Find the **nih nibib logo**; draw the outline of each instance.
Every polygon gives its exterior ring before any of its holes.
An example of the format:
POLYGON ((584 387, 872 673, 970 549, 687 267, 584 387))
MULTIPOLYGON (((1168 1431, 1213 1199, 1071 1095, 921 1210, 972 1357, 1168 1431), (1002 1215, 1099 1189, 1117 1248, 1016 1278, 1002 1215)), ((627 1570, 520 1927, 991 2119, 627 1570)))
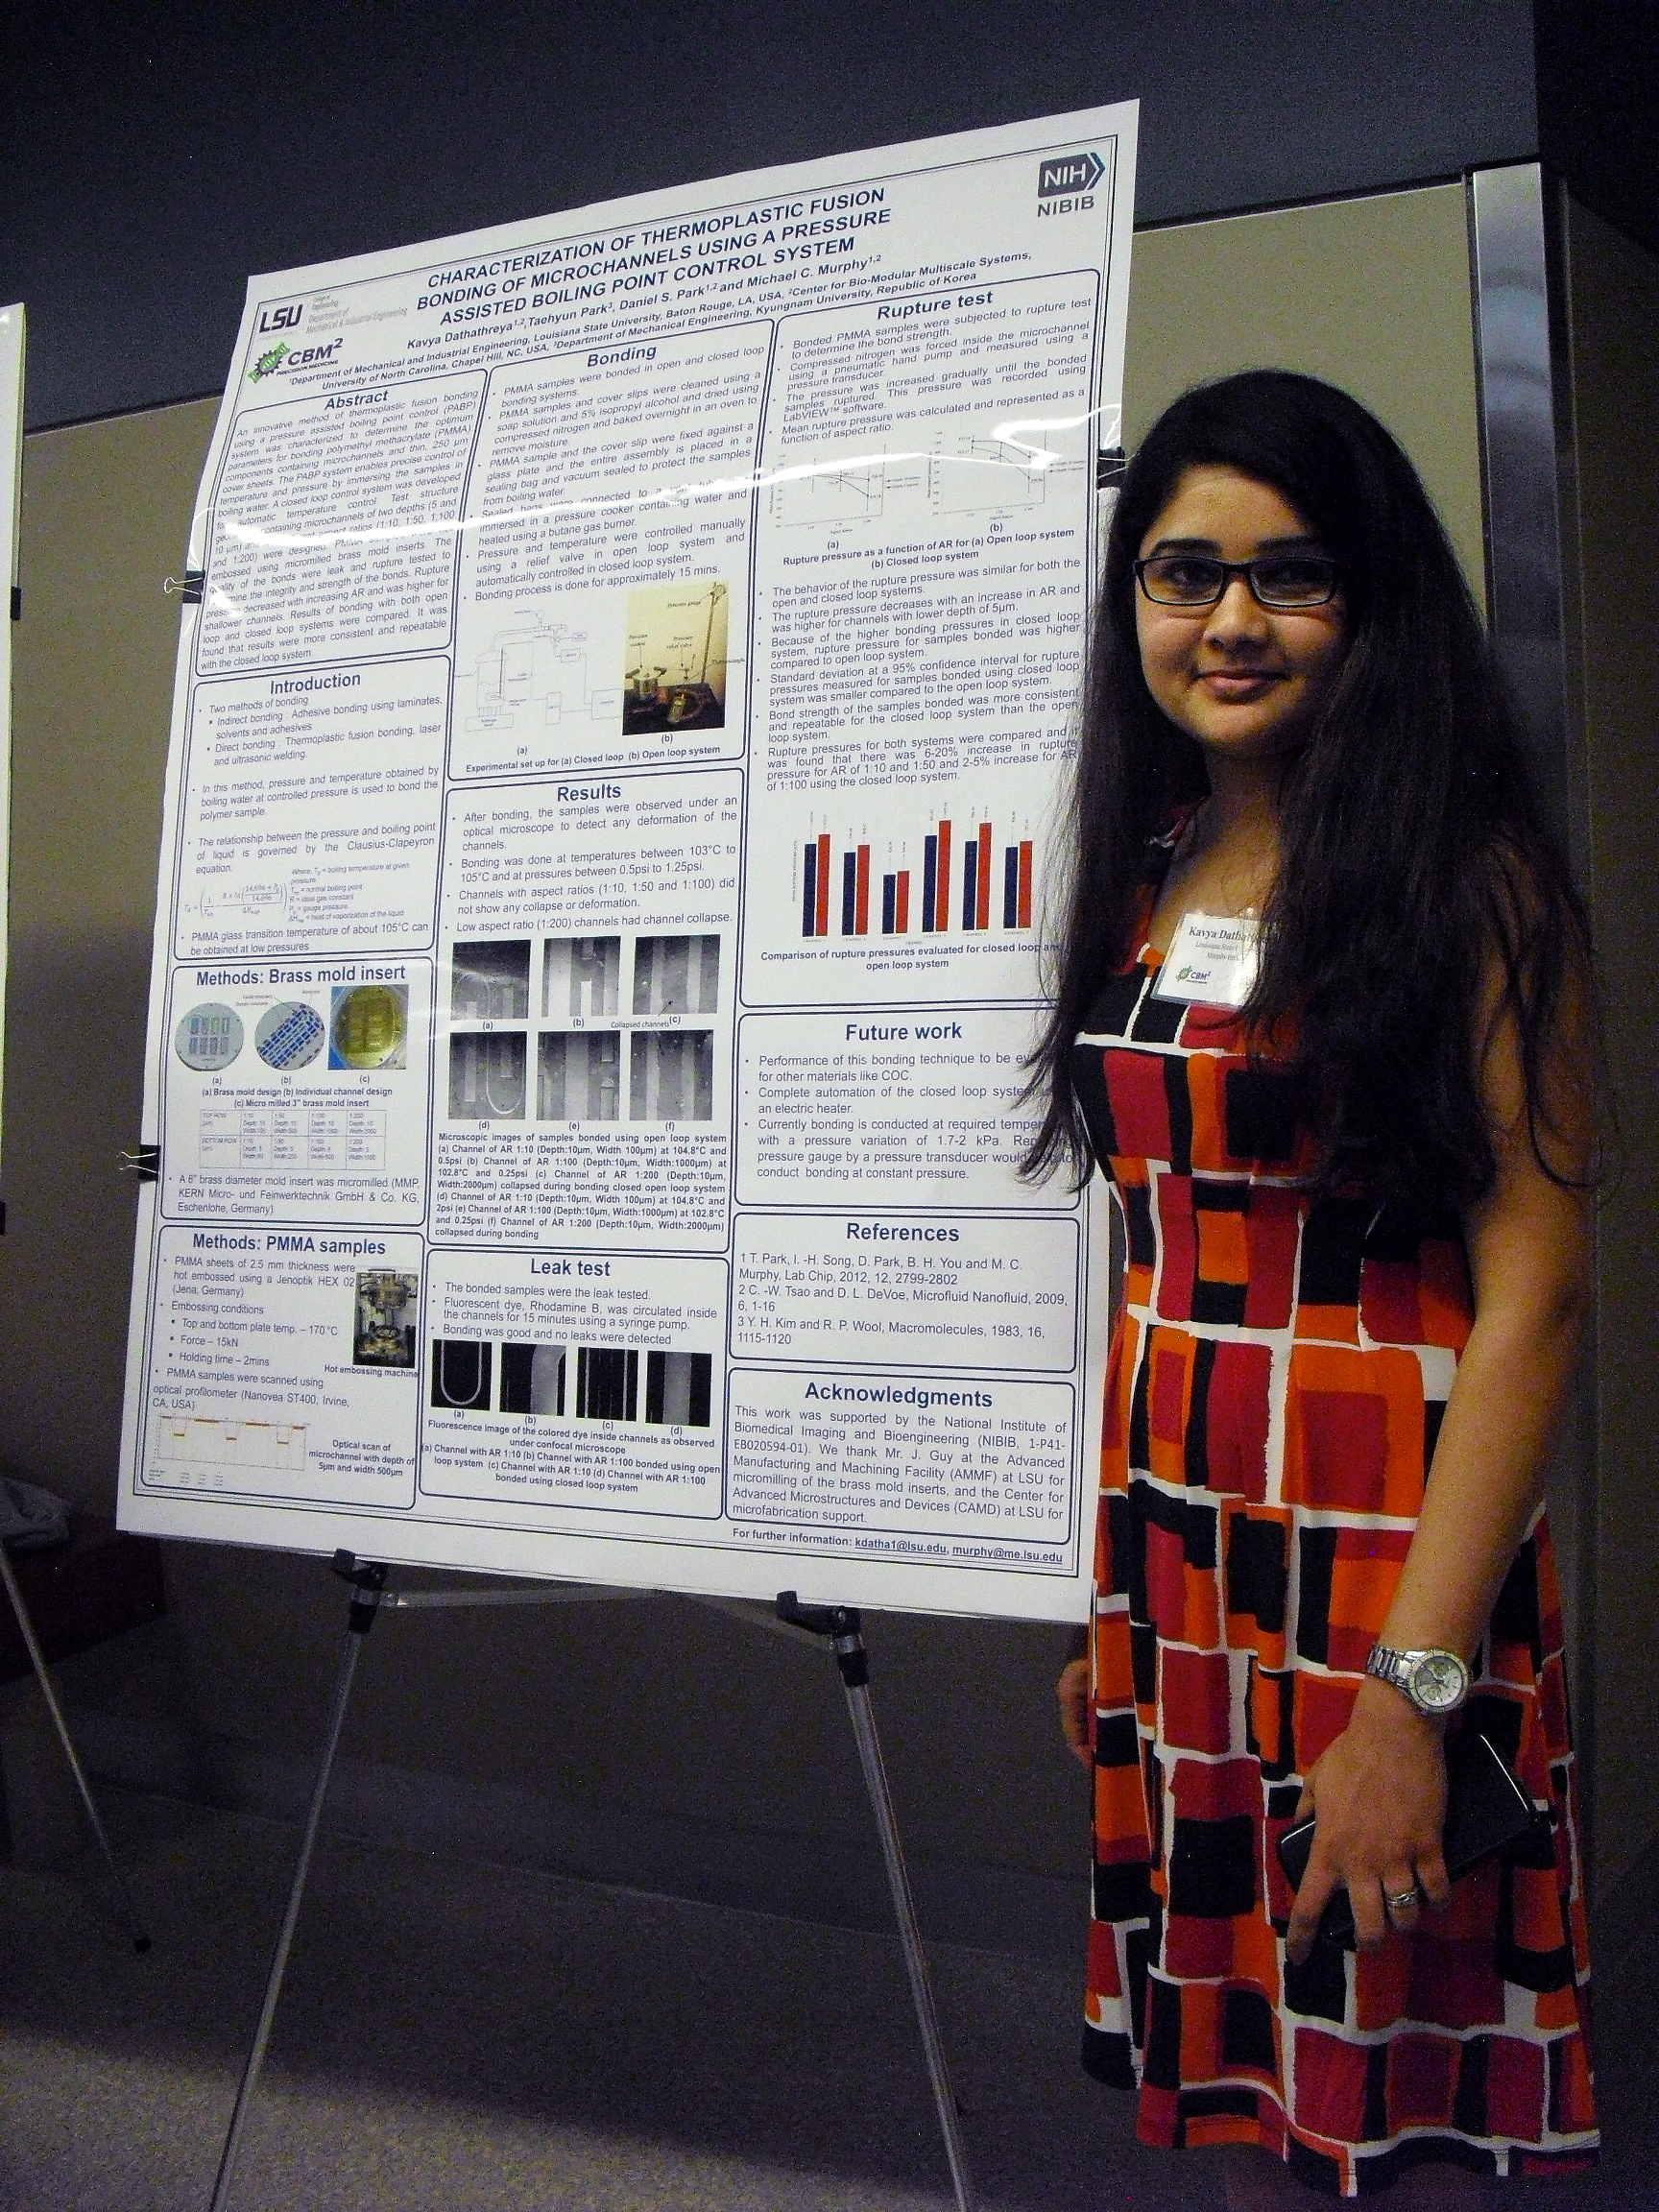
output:
POLYGON ((1055 216, 1089 209, 1094 205, 1094 189, 1105 176, 1105 166, 1096 153, 1092 150, 1067 156, 1044 158, 1040 163, 1038 184, 1038 217, 1055 216))

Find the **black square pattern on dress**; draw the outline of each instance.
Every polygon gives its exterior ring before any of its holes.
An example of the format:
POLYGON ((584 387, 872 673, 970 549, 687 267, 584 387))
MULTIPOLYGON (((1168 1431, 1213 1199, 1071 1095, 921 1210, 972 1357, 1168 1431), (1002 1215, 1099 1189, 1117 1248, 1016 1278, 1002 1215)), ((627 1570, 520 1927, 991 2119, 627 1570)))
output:
POLYGON ((1145 1920, 1152 1901, 1149 1868, 1143 1861, 1130 1861, 1118 1863, 1095 1863, 1093 1872, 1094 1917, 1100 1922, 1119 1923, 1145 1920))
POLYGON ((1490 1633, 1496 1641, 1526 1645, 1529 1649, 1534 1675, 1543 1671, 1543 1645, 1535 1562, 1525 1551, 1513 1561, 1499 1593, 1490 1620, 1490 1633))
POLYGON ((1146 972, 1137 965, 1128 971, 1111 975, 1101 986, 1091 1005, 1083 1033, 1094 1036, 1124 1036, 1136 1003, 1146 984, 1146 972))
POLYGON ((1159 1975, 1152 1975, 1147 1984, 1147 2022, 1143 2079, 1151 2087, 1171 2090, 1181 2087, 1181 1985, 1159 1975))
POLYGON ((1298 1655, 1322 1666, 1328 1664, 1331 1597, 1337 1534, 1335 1527, 1303 1527, 1299 1532, 1299 1597, 1295 1646, 1298 1655))
POLYGON ((1446 1409, 1446 1401, 1425 1397, 1424 1405, 1424 1436, 1422 1464, 1425 1472, 1425 1483, 1432 1471, 1434 1455, 1446 1409))
POLYGON ((1341 2023, 1345 2015, 1346 1986, 1346 1962, 1350 1955, 1334 1943, 1315 1940, 1308 1958, 1300 1966, 1286 1958, 1285 1968, 1285 2004, 1289 2010, 1306 2017, 1341 2023))
POLYGON ((1264 1780, 1277 1781, 1296 1771, 1296 1754, 1294 1731, 1294 1677, 1291 1672, 1262 1670, 1254 1654, 1248 1659, 1245 1712, 1246 1723, 1246 1749, 1261 1762, 1264 1780), (1268 1717, 1268 1728, 1262 1730, 1258 1717, 1263 1709, 1268 1717))
POLYGON ((1298 1134, 1294 1085, 1287 1076, 1266 1069, 1229 1068, 1224 1077, 1223 1109, 1226 1149, 1230 1158, 1270 1164, 1286 1162, 1292 1157, 1298 1134))
POLYGON ((1174 1044, 1189 1010, 1186 1002, 1159 998, 1154 989, 1147 992, 1134 1017, 1131 1033, 1137 1043, 1174 1044))
POLYGON ((1460 2044, 1456 2083, 1451 2118, 1455 2128, 1476 2136, 1487 2134, 1487 2084, 1491 2037, 1483 2034, 1467 2036, 1460 2044))
POLYGON ((1155 1702, 1156 1693, 1157 1639, 1156 1629, 1150 1623, 1130 1623, 1130 1647, 1133 1695, 1138 1705, 1148 1706, 1155 1702))
POLYGON ((1072 1046, 1070 1058, 1072 1084, 1095 1154, 1102 1158, 1110 1156, 1117 1146, 1116 1127, 1105 1080, 1101 1047, 1078 1043, 1072 1046))
POLYGON ((1094 1764, 1102 1769, 1140 1766, 1140 1741, 1134 1714, 1130 1712, 1100 1716, 1096 1719, 1094 1764))
POLYGON ((1287 1531, 1278 1520, 1258 1520, 1241 1511, 1231 1518, 1227 1539, 1226 1599, 1228 1613, 1252 1617, 1263 1632, 1277 1634, 1284 1629, 1288 1578, 1287 1531))
POLYGON ((1125 1217, 1127 1263, 1132 1266, 1151 1268, 1157 1262, 1157 1243, 1153 1222, 1150 1189, 1143 1183, 1118 1187, 1125 1217))
POLYGON ((1221 2058, 1224 2065, 1256 2068, 1272 2075, 1277 2064, 1272 2008, 1262 1992, 1242 1986, 1226 1989, 1223 1997, 1221 2030, 1221 2058))
POLYGON ((1223 2116, 1261 2122, 1261 2101, 1255 2091, 1240 2084, 1182 2090, 1176 2099, 1175 2146, 1184 2149, 1189 2141, 1189 2123, 1223 2116))
POLYGON ((1109 2033, 1085 2022, 1080 2061, 1086 2073, 1106 2086, 1132 2091, 1136 2086, 1132 2051, 1128 2035, 1119 2033, 1109 2033))
POLYGON ((1326 1198, 1310 1207, 1301 1241, 1298 1299, 1302 1305, 1358 1308, 1366 1228, 1375 1211, 1366 1201, 1326 1198))
POLYGON ((1257 1900, 1256 1823, 1245 1814, 1209 1819, 1175 1816, 1168 1866, 1168 1908, 1171 1915, 1219 1919, 1252 1912, 1257 1900))

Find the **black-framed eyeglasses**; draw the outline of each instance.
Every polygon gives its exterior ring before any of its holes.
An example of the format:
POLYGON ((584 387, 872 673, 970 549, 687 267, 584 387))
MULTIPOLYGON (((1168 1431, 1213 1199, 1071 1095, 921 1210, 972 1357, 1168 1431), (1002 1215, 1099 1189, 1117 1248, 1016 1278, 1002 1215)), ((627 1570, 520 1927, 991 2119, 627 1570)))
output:
POLYGON ((1145 598, 1155 604, 1192 609, 1206 608, 1220 602, 1233 576, 1242 575, 1259 605, 1275 610, 1306 610, 1328 604, 1340 587, 1337 564, 1326 555, 1299 552, 1269 553, 1246 562, 1229 563, 1211 556, 1187 552, 1168 552, 1135 561, 1132 567, 1145 598))

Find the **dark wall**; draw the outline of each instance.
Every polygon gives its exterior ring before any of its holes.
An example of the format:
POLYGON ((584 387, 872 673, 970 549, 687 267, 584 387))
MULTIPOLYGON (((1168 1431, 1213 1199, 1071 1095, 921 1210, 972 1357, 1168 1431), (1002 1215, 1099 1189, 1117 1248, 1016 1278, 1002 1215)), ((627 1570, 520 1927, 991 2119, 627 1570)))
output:
POLYGON ((1541 156, 1570 180, 1575 199, 1655 253, 1659 253, 1659 7, 1654 0, 1538 0, 1535 9, 1541 156))
POLYGON ((44 425, 218 390, 250 273, 353 253, 711 175, 1132 97, 1142 100, 1139 219, 1160 221, 1454 176, 1468 167, 1537 154, 1531 0, 231 0, 11 2, 0 13, 0 299, 25 299, 30 312, 29 421, 44 425))

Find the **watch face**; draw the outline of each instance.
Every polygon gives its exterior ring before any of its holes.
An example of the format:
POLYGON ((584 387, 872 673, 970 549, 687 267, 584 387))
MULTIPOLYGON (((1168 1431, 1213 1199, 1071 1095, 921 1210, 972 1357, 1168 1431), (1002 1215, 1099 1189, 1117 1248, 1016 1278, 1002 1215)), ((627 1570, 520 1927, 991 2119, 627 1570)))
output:
POLYGON ((1467 1687, 1467 1671, 1455 1655, 1449 1652, 1432 1651, 1424 1655, 1411 1670, 1409 1694, 1424 1711, 1435 1713, 1453 1710, 1461 1702, 1467 1687))

